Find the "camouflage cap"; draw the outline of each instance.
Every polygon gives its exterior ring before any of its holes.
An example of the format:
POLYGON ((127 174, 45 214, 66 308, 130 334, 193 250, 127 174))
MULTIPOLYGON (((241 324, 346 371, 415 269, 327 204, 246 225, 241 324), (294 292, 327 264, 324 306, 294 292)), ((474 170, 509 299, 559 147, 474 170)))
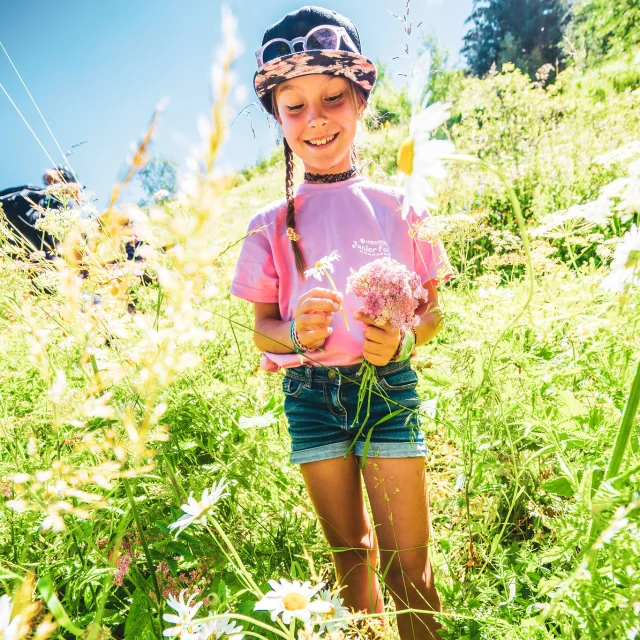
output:
POLYGON ((289 79, 305 75, 316 74, 335 75, 347 78, 362 88, 367 98, 375 85, 377 70, 374 63, 362 55, 359 35, 354 23, 337 12, 315 6, 306 6, 288 14, 278 22, 267 29, 262 40, 262 45, 275 38, 283 38, 287 40, 306 36, 309 31, 315 27, 323 25, 334 25, 345 29, 360 53, 356 53, 348 50, 314 50, 291 53, 266 62, 254 74, 254 88, 266 111, 273 115, 271 104, 271 90, 279 84, 289 79))

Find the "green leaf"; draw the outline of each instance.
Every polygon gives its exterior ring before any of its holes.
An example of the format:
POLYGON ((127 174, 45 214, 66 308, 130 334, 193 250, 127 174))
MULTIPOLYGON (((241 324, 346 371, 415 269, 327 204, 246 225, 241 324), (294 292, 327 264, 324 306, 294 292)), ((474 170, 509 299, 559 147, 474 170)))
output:
POLYGON ((46 604, 49 610, 58 624, 75 636, 82 636, 85 631, 74 625, 56 595, 53 580, 49 577, 42 577, 37 582, 36 587, 46 604))
POLYGON ((125 638, 132 638, 141 639, 146 637, 155 638, 151 618, 153 614, 149 606, 149 601, 146 595, 140 589, 136 589, 133 595, 132 603, 126 621, 124 635, 125 638))
POLYGON ((543 483, 542 488, 549 493, 565 497, 572 497, 574 494, 574 489, 570 481, 565 477, 560 477, 543 483))
POLYGON ((588 413, 587 409, 579 401, 571 391, 567 390, 563 390, 558 393, 558 413, 561 418, 568 419, 574 419, 580 416, 582 416, 588 413))

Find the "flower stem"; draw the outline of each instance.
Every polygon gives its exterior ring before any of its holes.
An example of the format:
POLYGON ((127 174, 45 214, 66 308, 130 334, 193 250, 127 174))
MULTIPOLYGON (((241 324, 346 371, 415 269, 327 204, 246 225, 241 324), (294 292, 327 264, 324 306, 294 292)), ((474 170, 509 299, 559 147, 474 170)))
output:
POLYGON ((626 448, 630 438, 633 424, 640 400, 640 362, 639 362, 627 401, 619 431, 618 432, 605 477, 607 479, 617 476, 623 459, 626 448))
MULTIPOLYGON (((329 270, 323 269, 323 272, 326 276, 331 284, 333 288, 336 293, 339 293, 335 284, 328 271, 329 270)), ((346 314, 342 305, 340 305, 340 309, 345 322, 346 327, 349 332, 350 330, 349 325, 346 314)))
POLYGON ((160 609, 162 598, 157 580, 154 566, 150 554, 147 542, 137 509, 132 491, 128 479, 124 477, 123 482, 125 489, 132 511, 145 556, 153 587, 157 599, 158 607, 158 612, 160 609))
POLYGON ((295 640, 295 618, 292 618, 290 622, 289 632, 289 636, 291 640, 295 640))
POLYGON ((209 514, 209 520, 213 525, 219 535, 225 543, 237 564, 238 571, 243 575, 247 582, 254 591, 255 595, 260 598, 264 595, 261 589, 255 582, 237 552, 233 544, 224 531, 215 517, 211 514, 209 514))
MULTIPOLYGON (((289 640, 289 633, 278 629, 270 625, 264 623, 254 618, 241 614, 230 612, 226 612, 222 614, 211 615, 201 618, 195 619, 193 624, 200 624, 218 619, 225 618, 247 622, 271 632, 287 640, 289 640)), ((242 630, 245 635, 250 634, 259 637, 265 637, 258 634, 242 630)), ((279 617, 278 620, 282 621, 279 617)))

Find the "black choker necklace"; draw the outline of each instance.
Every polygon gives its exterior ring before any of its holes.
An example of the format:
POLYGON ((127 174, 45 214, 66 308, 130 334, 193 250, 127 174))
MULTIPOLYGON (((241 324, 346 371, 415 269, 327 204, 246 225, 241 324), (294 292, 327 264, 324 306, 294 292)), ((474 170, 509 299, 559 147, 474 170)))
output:
POLYGON ((354 167, 345 172, 336 174, 317 174, 305 172, 304 175, 304 180, 309 183, 332 183, 347 180, 358 174, 358 170, 354 167))

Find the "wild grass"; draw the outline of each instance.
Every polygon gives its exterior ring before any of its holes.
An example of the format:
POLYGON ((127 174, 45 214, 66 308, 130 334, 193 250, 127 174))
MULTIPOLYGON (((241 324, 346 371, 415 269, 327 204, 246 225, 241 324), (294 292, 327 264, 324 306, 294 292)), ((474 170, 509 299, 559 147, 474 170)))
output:
MULTIPOLYGON (((235 39, 228 23, 226 49, 220 53, 214 77, 216 97, 192 176, 176 201, 142 211, 119 202, 117 187, 110 207, 91 224, 65 233, 61 262, 45 269, 56 288, 45 292, 3 244, 0 259, 0 542, 2 587, 19 603, 23 580, 40 608, 24 616, 30 629, 43 622, 41 637, 162 638, 166 598, 185 590, 205 603, 199 614, 240 616, 245 630, 271 638, 292 633, 252 609, 271 579, 333 580, 330 555, 297 467, 288 465, 288 441, 279 376, 262 372, 253 342, 251 307, 227 293, 241 238, 254 211, 284 194, 284 171, 277 159, 231 184, 215 173, 216 154, 227 130, 224 102, 235 39), (175 537, 169 529, 189 495, 197 497, 221 477, 226 479, 230 496, 219 501, 206 528, 197 523, 175 537), (131 218, 145 243, 147 280, 128 268, 123 252, 131 218), (242 417, 267 416, 266 426, 246 428, 242 417), (46 609, 59 626, 53 631, 46 609)), ((446 327, 415 359, 430 455, 428 462, 433 523, 432 553, 437 585, 443 599, 443 638, 633 638, 640 633, 639 503, 640 441, 631 410, 627 412, 628 445, 611 461, 640 357, 638 288, 616 297, 600 288, 615 241, 639 216, 611 215, 612 224, 569 237, 545 238, 533 245, 534 296, 525 313, 514 323, 529 293, 521 241, 508 199, 496 179, 467 167, 452 169, 440 192, 441 216, 487 214, 470 224, 444 225, 443 235, 458 275, 441 293, 446 327), (579 259, 569 250, 582 242, 579 259)), ((626 173, 625 161, 602 166, 594 158, 636 139, 638 130, 638 89, 607 90, 598 104, 575 78, 543 89, 508 67, 501 74, 462 84, 448 131, 460 150, 496 163, 511 178, 531 228, 553 211, 593 200, 602 186, 626 173)), ((370 176, 388 183, 406 123, 367 132, 367 165, 370 176)), ((391 600, 386 594, 387 637, 396 638, 391 600)), ((145 160, 143 144, 131 170, 145 160)))

